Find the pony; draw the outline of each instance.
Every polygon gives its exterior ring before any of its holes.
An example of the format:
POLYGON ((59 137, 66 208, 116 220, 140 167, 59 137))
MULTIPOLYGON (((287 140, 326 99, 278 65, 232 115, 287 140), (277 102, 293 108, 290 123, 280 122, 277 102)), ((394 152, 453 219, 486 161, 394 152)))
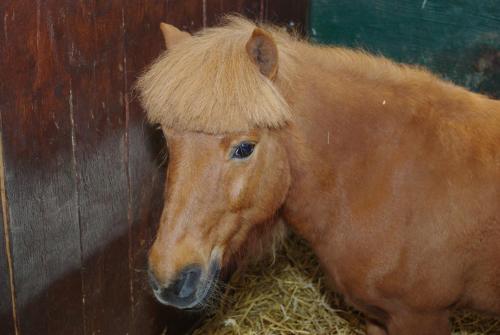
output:
POLYGON ((167 140, 169 159, 166 178, 165 203, 158 230, 149 254, 150 281, 156 298, 162 303, 184 309, 202 308, 215 293, 215 288, 224 269, 242 259, 254 259, 258 250, 269 250, 282 233, 284 224, 307 241, 317 256, 333 288, 365 316, 368 335, 450 334, 449 313, 455 308, 467 308, 500 316, 500 102, 457 86, 415 66, 397 64, 382 57, 344 48, 313 45, 277 27, 256 24, 242 17, 229 16, 221 26, 203 30, 193 35, 163 23, 161 27, 167 49, 140 77, 137 86, 149 122, 161 126, 167 140))

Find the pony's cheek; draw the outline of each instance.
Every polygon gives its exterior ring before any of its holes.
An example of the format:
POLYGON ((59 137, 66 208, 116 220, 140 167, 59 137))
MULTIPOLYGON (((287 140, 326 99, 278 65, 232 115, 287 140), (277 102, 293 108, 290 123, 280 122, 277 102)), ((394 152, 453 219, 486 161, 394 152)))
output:
POLYGON ((245 191, 247 184, 247 182, 243 176, 237 176, 229 185, 227 189, 228 194, 228 198, 230 205, 232 211, 238 211, 244 208, 245 196, 245 191))

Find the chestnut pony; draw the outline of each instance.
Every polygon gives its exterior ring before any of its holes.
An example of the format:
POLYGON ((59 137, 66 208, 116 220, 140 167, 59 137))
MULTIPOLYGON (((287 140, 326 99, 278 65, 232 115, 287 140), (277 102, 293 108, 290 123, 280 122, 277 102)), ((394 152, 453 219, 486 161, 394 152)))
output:
POLYGON ((465 307, 496 315, 500 315, 500 102, 458 87, 416 67, 396 64, 386 59, 351 50, 311 45, 275 27, 256 25, 242 18, 229 17, 223 26, 204 30, 194 36, 165 24, 161 26, 168 50, 140 77, 138 88, 150 122, 161 125, 168 142, 169 158, 165 206, 156 238, 149 255, 151 283, 159 302, 186 309, 201 307, 209 299, 222 269, 242 255, 254 256, 255 248, 271 248, 272 240, 281 229, 281 220, 310 243, 335 289, 367 317, 367 334, 450 334, 448 318, 451 309, 465 307))

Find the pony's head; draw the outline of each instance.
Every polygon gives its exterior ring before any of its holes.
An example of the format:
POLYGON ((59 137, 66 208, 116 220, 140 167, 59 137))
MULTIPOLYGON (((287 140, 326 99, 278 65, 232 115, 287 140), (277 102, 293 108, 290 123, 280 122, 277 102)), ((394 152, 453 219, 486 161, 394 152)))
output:
POLYGON ((158 300, 163 303, 186 309, 203 307, 214 291, 220 272, 244 255, 254 257, 259 248, 271 248, 271 243, 280 227, 276 219, 286 197, 290 183, 290 169, 285 145, 286 129, 291 117, 288 105, 276 83, 286 81, 286 75, 278 66, 280 60, 289 56, 277 47, 276 39, 286 37, 262 29, 241 18, 231 18, 226 26, 206 30, 194 36, 165 24, 161 26, 168 51, 158 59, 140 79, 138 85, 149 120, 161 126, 167 139, 169 157, 164 208, 156 239, 150 251, 149 264, 151 285, 158 300))

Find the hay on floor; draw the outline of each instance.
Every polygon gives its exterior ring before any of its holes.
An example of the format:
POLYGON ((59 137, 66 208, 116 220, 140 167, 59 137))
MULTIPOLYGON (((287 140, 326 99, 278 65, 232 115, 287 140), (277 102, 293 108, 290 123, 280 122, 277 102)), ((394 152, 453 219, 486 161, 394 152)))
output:
MULTIPOLYGON (((272 263, 263 262, 235 275, 229 284, 229 288, 223 296, 221 305, 212 317, 206 320, 202 326, 195 331, 194 335, 233 335, 250 335, 277 334, 281 335, 298 334, 339 334, 343 335, 364 334, 363 318, 356 312, 345 305, 340 297, 331 294, 325 287, 325 281, 315 257, 305 243, 292 236, 285 244, 272 263)), ((490 319, 466 312, 459 312, 452 317, 454 335, 467 335, 500 334, 500 319, 490 319)))

